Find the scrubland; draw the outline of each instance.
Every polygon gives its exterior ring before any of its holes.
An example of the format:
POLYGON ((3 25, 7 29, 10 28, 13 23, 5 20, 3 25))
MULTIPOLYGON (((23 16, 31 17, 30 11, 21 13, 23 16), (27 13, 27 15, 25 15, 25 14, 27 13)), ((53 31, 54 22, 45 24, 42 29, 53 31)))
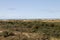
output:
POLYGON ((60 20, 0 20, 0 40, 60 40, 60 20))

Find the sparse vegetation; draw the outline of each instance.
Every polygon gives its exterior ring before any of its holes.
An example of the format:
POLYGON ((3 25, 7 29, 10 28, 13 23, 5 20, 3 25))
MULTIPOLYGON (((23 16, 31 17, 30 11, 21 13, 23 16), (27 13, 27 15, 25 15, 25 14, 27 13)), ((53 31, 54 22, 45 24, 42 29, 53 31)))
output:
MULTIPOLYGON (((26 33, 43 33, 48 36, 47 37, 49 36, 50 37, 60 38, 60 22, 55 22, 55 20, 49 22, 49 21, 43 21, 43 20, 39 20, 37 21, 37 20, 31 20, 31 21, 23 21, 23 20, 9 20, 9 21, 0 21, 0 28, 2 32, 2 30, 7 30, 7 31, 4 31, 2 33, 0 33, 0 37, 3 36, 5 37, 15 36, 16 37, 16 40, 30 40, 31 39, 31 40, 35 40, 34 38, 26 38, 26 37, 23 38, 21 35, 23 34, 20 34, 20 31, 21 33, 26 32, 26 33), (17 37, 18 34, 20 34, 20 36, 17 37), (17 34, 14 33, 16 32, 17 34), (22 39, 19 39, 22 38, 22 39), (11 31, 13 31, 11 32, 11 31)), ((13 37, 11 40, 14 39, 13 37)), ((39 38, 41 38, 39 37, 38 39, 40 40, 39 38)), ((41 34, 40 35, 41 35, 41 34)), ((48 39, 48 38, 47 38, 48 39)), ((37 40, 37 39, 36 40, 37 40)))

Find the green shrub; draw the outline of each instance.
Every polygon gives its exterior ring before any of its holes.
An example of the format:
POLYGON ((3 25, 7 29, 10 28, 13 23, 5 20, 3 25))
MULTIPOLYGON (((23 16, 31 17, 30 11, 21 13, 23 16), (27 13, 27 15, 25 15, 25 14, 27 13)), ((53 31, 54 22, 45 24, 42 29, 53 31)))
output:
POLYGON ((10 36, 14 36, 15 34, 12 32, 7 31, 3 31, 2 34, 2 36, 6 37, 10 36))
POLYGON ((6 37, 10 36, 8 35, 8 31, 3 31, 2 35, 5 37, 6 37))

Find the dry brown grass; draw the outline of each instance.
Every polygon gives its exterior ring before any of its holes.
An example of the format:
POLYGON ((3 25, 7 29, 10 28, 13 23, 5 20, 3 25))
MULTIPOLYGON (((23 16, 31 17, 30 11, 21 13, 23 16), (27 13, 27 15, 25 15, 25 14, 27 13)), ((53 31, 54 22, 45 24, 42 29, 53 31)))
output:
POLYGON ((60 22, 60 20, 44 20, 41 22, 60 22))
POLYGON ((22 32, 14 32, 15 35, 14 36, 10 36, 6 37, 0 36, 0 40, 43 40, 41 39, 47 37, 48 36, 42 37, 45 35, 38 33, 34 33, 22 32))
MULTIPOLYGON (((42 39, 48 38, 49 40, 60 40, 59 38, 49 37, 47 35, 43 35, 43 33, 33 33, 31 32, 32 33, 28 32, 29 31, 31 30, 27 28, 25 29, 24 27, 23 29, 21 28, 22 29, 22 32, 21 31, 19 31, 20 30, 20 28, 16 28, 19 29, 17 32, 16 29, 12 28, 12 30, 15 30, 15 31, 12 31, 15 35, 14 36, 3 37, 3 36, 0 36, 0 40, 42 40, 42 39), (25 32, 25 31, 27 31, 25 32)), ((60 22, 60 20, 41 20, 41 22, 60 22)), ((22 22, 32 22, 32 20, 18 20, 18 22, 22 21, 22 22)), ((8 20, 8 21, 3 21, 3 22, 16 22, 17 20, 8 20)), ((2 32, 2 31, 7 30, 2 28, 2 29, 0 28, 0 32, 2 32)), ((5 26, 1 24, 1 26, 5 26)), ((2 21, 0 21, 1 23, 2 21)), ((33 27, 34 28, 34 27, 33 27)), ((11 29, 10 29, 11 30, 11 29)))
POLYGON ((60 38, 58 38, 50 37, 50 40, 60 40, 60 38))

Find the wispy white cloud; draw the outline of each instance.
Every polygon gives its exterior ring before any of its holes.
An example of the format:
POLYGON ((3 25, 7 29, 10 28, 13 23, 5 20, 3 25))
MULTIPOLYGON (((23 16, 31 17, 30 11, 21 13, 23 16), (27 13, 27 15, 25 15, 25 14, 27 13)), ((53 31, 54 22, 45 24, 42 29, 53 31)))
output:
POLYGON ((40 11, 51 13, 60 13, 60 9, 41 9, 40 11))
POLYGON ((8 10, 12 10, 12 11, 17 9, 15 8, 8 8, 8 10))

